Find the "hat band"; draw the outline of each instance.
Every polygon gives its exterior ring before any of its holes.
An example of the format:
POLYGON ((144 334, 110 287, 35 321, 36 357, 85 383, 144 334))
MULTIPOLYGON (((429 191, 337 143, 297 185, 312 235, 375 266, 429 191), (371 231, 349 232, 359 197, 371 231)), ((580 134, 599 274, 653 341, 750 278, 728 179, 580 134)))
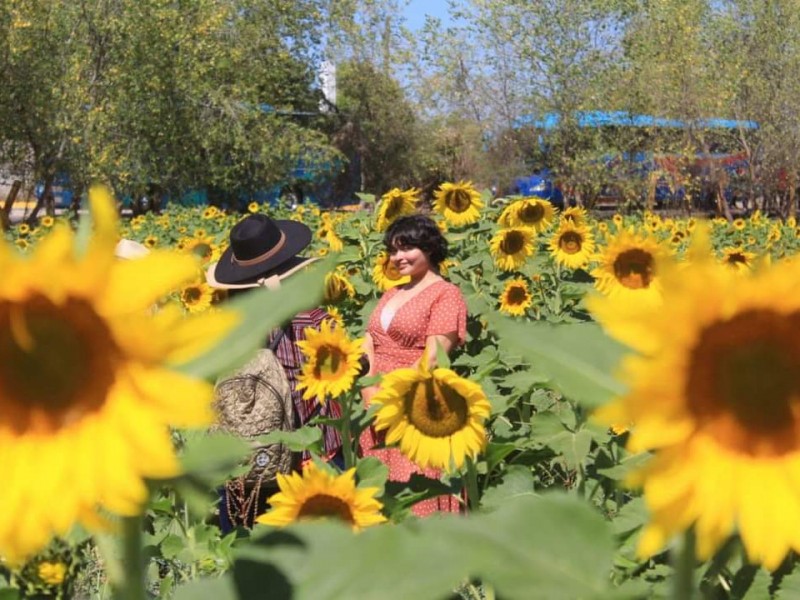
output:
POLYGON ((284 246, 286 238, 285 233, 282 231, 279 239, 275 246, 266 252, 258 256, 251 259, 243 260, 237 259, 233 253, 231 256, 231 261, 235 264, 242 267, 246 267, 258 264, 270 258, 279 252, 284 246))

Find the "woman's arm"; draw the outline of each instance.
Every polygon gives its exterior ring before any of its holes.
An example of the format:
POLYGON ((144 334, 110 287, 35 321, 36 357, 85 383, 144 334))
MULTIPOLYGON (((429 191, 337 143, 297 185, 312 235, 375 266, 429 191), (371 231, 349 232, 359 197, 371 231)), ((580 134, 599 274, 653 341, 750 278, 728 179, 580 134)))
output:
POLYGON ((365 376, 374 375, 374 344, 370 333, 366 333, 362 347, 362 348, 369 363, 369 369, 365 376))
MULTIPOLYGON (((375 374, 374 345, 371 335, 366 333, 363 345, 362 347, 369 362, 369 369, 365 376, 372 376, 375 374)), ((363 388, 361 391, 362 398, 367 404, 371 398, 380 389, 378 385, 374 385, 363 388)))
POLYGON ((450 332, 452 333, 432 335, 427 337, 425 351, 422 357, 427 359, 429 367, 434 368, 437 362, 437 348, 440 347, 449 355, 458 343, 458 332, 450 332))

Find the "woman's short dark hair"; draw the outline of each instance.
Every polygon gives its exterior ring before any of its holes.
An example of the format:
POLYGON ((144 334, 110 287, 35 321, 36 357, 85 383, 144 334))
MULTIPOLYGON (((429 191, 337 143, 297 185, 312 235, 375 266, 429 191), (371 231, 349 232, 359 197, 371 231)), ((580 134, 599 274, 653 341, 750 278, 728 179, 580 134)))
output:
POLYGON ((424 252, 432 264, 437 267, 447 258, 448 244, 435 222, 430 218, 424 215, 412 215, 399 218, 390 225, 384 236, 384 243, 389 252, 394 248, 406 246, 418 248, 424 252))

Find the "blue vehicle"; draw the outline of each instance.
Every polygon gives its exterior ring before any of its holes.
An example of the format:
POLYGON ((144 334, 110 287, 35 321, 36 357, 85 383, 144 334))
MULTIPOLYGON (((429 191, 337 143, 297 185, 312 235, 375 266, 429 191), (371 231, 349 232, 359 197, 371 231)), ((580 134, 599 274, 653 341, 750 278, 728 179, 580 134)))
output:
POLYGON ((548 169, 544 169, 536 174, 526 177, 517 178, 514 183, 515 191, 523 196, 534 197, 547 200, 560 209, 564 209, 564 198, 563 193, 560 188, 556 186, 548 169))
MULTIPOLYGON (((648 130, 657 129, 685 129, 691 126, 697 129, 735 130, 740 129, 758 129, 757 122, 717 118, 701 119, 690 124, 679 120, 652 116, 631 114, 626 111, 578 111, 574 116, 580 128, 639 128, 648 130)), ((638 152, 633 154, 624 153, 620 156, 603 158, 610 172, 622 166, 633 177, 645 178, 657 171, 665 171, 663 163, 669 162, 670 156, 657 157, 650 153, 638 152)), ((533 175, 516 179, 516 187, 522 194, 545 198, 562 207, 565 201, 563 192, 552 178, 549 170, 545 169, 533 175)), ((702 179, 708 172, 710 162, 730 175, 738 175, 743 171, 741 155, 725 154, 706 155, 698 154, 690 170, 702 179)), ((656 205, 682 201, 687 194, 681 185, 671 185, 665 176, 661 176, 654 183, 653 195, 656 205)), ((537 120, 530 116, 522 116, 515 123, 516 128, 529 127, 544 133, 558 127, 561 121, 561 115, 550 113, 537 120)), ((612 183, 603 186, 594 202, 596 207, 616 206, 624 199, 621 190, 612 183)), ((729 185, 723 192, 729 203, 736 198, 735 185, 729 185)), ((541 147, 546 150, 544 138, 540 133, 539 142, 541 147)))

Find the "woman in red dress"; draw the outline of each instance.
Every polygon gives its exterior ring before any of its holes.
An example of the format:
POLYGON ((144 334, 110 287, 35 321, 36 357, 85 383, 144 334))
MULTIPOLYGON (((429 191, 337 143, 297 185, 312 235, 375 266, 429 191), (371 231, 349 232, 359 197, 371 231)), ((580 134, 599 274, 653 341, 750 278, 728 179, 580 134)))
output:
MULTIPOLYGON (((412 367, 421 360, 427 360, 430 366, 435 366, 438 345, 448 352, 465 341, 467 308, 463 297, 458 287, 442 278, 438 267, 446 257, 447 243, 434 221, 422 214, 397 219, 387 230, 384 240, 390 260, 399 273, 410 278, 410 282, 386 291, 368 320, 365 348, 370 365, 369 375, 379 375, 401 368, 412 367)), ((362 433, 359 441, 362 455, 378 457, 388 466, 390 481, 407 482, 415 472, 437 481, 441 472, 436 469, 420 469, 396 448, 383 448, 386 431, 377 432, 371 427, 362 433)), ((456 496, 444 495, 416 503, 411 509, 418 516, 426 516, 436 512, 460 512, 460 502, 456 496)), ((366 406, 380 387, 372 386, 362 391, 366 406)))

